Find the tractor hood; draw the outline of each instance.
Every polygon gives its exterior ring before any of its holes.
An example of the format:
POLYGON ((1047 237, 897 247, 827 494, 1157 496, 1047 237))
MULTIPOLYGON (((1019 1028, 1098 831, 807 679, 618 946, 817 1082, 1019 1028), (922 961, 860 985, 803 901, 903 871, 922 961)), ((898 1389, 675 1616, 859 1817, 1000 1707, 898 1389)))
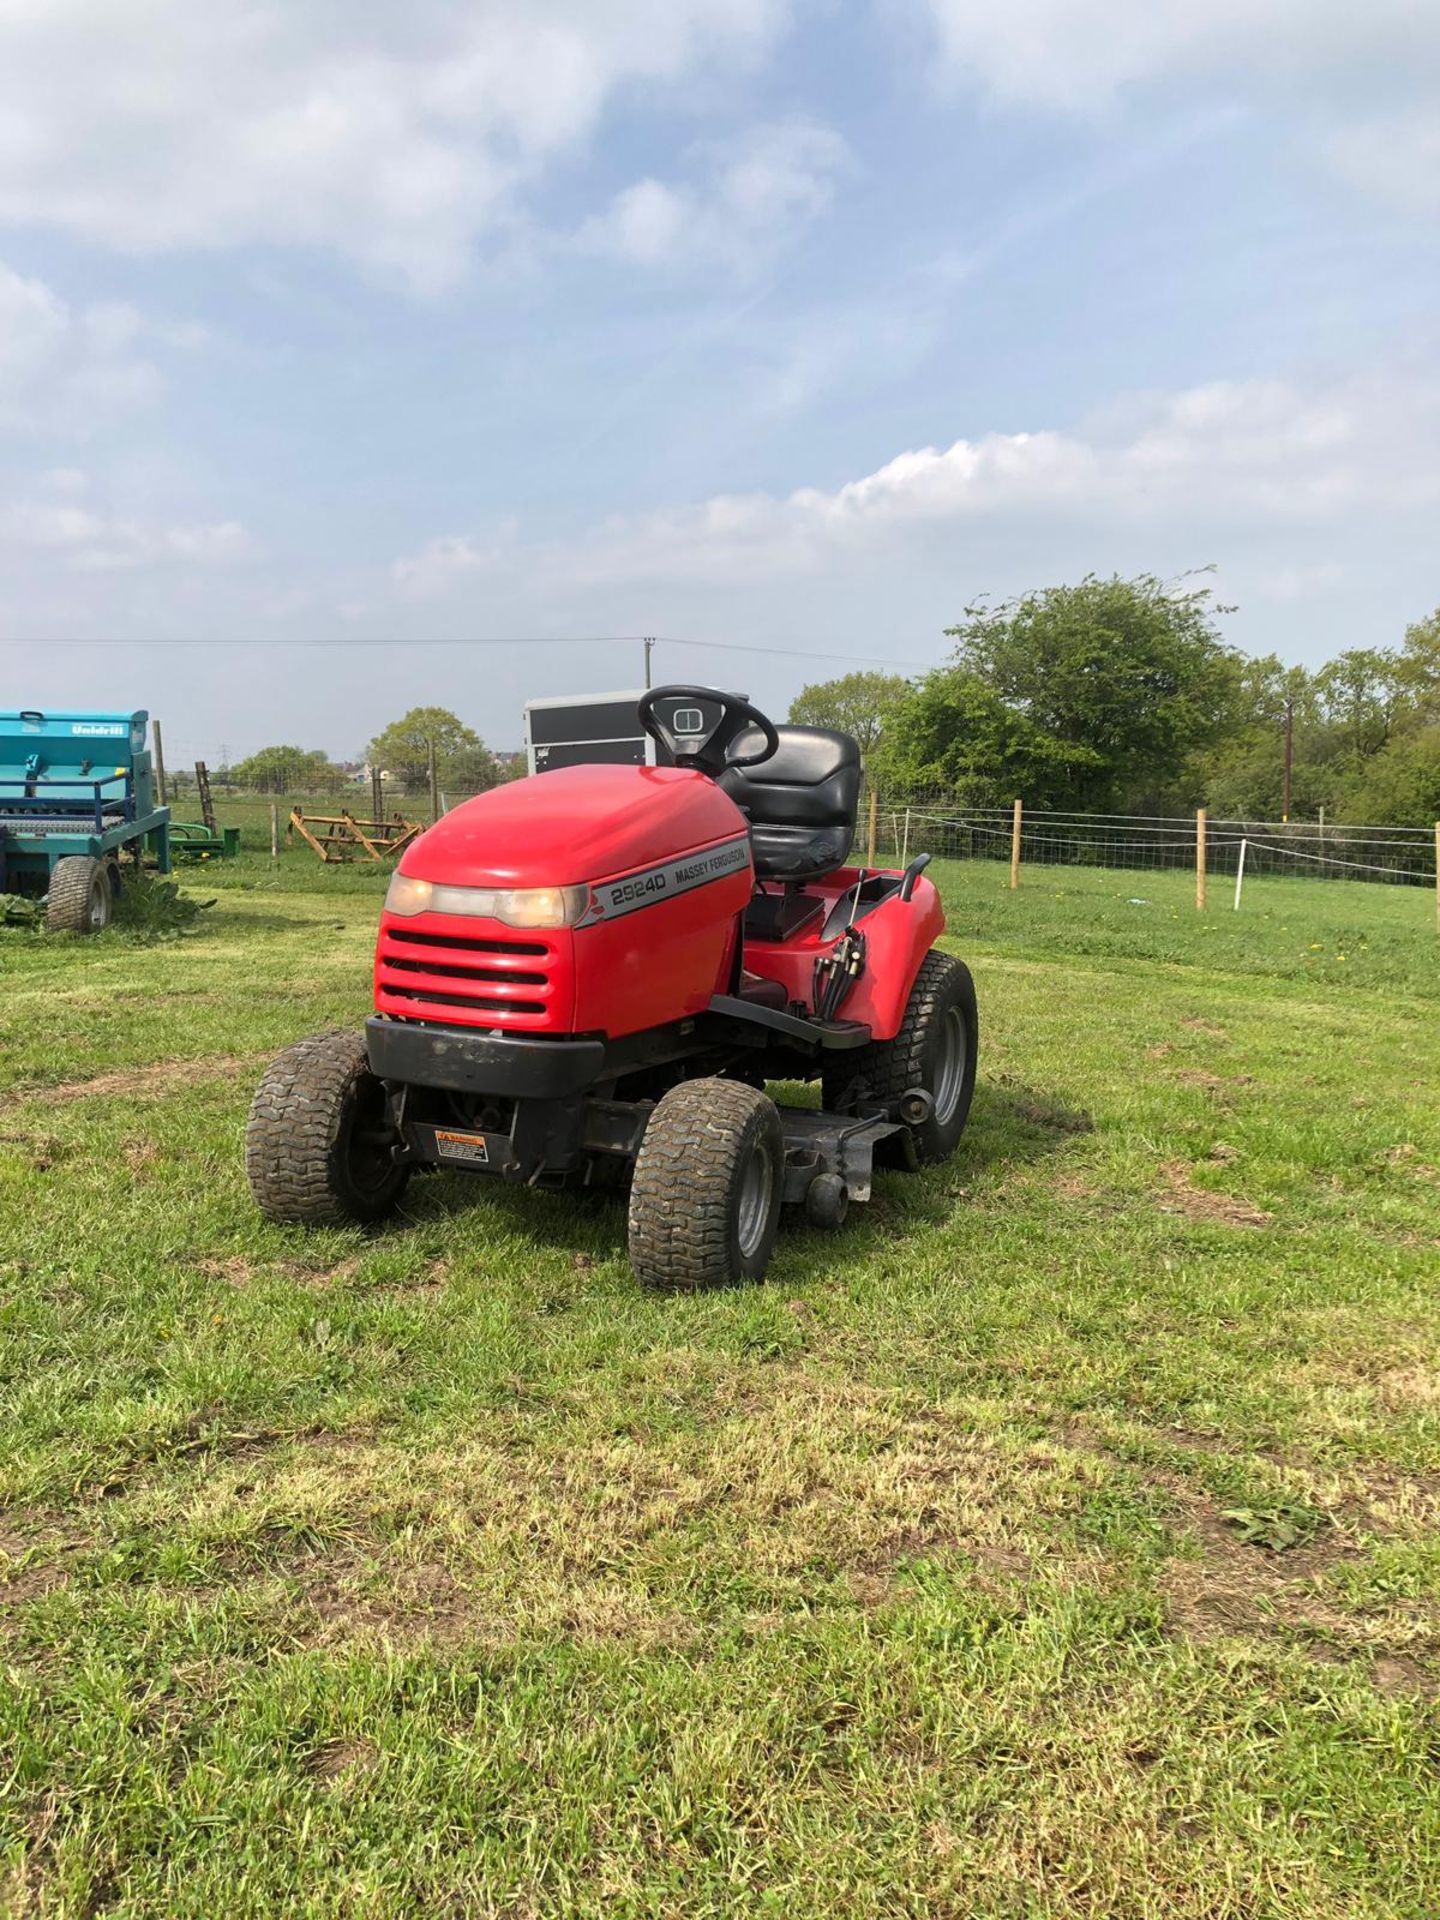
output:
POLYGON ((592 882, 664 862, 745 830, 745 819, 736 804, 707 776, 692 770, 594 764, 559 769, 496 788, 454 808, 410 846, 399 863, 400 873, 437 883, 527 888, 592 882))

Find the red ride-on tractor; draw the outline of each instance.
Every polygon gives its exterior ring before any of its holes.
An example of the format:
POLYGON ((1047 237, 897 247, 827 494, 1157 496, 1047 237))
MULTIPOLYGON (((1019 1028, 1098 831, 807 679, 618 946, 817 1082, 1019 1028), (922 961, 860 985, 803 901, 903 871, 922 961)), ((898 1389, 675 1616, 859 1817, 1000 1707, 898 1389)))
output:
POLYGON ((639 721, 675 762, 670 766, 576 765, 483 793, 447 814, 405 852, 385 898, 374 966, 375 1010, 362 1033, 331 1033, 293 1045, 273 1062, 254 1097, 246 1138, 247 1173, 259 1206, 274 1221, 375 1222, 397 1207, 412 1171, 450 1168, 536 1186, 629 1184, 629 1257, 642 1283, 685 1288, 763 1276, 787 1202, 821 1226, 839 1226, 850 1202, 869 1198, 874 1158, 908 1168, 947 1158, 967 1122, 976 1073, 978 1026, 973 981, 964 963, 935 949, 945 916, 921 854, 902 873, 850 867, 861 766, 855 741, 838 731, 774 725, 742 698, 703 688, 664 687, 643 696, 639 721), (766 1082, 820 1079, 822 1109, 777 1106, 766 1082))

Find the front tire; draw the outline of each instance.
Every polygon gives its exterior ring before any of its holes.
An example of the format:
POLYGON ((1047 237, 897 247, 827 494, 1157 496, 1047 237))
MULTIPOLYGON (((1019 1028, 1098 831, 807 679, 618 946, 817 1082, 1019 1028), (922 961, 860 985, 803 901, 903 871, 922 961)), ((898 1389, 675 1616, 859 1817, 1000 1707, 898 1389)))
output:
POLYGON ((629 1210, 629 1253, 637 1279, 647 1287, 690 1291, 764 1277, 778 1229, 784 1170, 784 1146, 780 1118, 774 1103, 760 1091, 733 1080, 702 1078, 682 1083, 664 1096, 650 1117, 635 1166, 629 1210))
POLYGON ((979 1025, 974 983, 968 968, 959 959, 932 949, 921 964, 896 1037, 835 1056, 823 1068, 823 1097, 826 1110, 844 1113, 874 1107, 898 1117, 899 1102, 908 1091, 921 1088, 932 1097, 932 1111, 909 1131, 920 1164, 936 1164, 950 1157, 964 1131, 973 1097, 978 1059, 979 1025))
POLYGON ((85 934, 102 931, 111 923, 114 893, 110 871, 105 862, 88 855, 70 855, 57 860, 51 875, 47 909, 47 929, 51 932, 70 932, 85 934))
POLYGON ((388 1119, 383 1084, 370 1072, 363 1034, 339 1031, 307 1039, 279 1054, 267 1070, 254 1097, 245 1134, 245 1163, 250 1189, 261 1210, 271 1221, 311 1225, 370 1224, 393 1212, 408 1182, 409 1168, 394 1165, 389 1151, 397 1139, 388 1119))

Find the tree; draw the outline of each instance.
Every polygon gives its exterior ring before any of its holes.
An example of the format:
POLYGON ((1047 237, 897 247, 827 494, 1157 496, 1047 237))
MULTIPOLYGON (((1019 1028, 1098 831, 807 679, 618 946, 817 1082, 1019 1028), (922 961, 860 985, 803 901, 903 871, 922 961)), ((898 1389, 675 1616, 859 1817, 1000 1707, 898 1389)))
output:
POLYGON ((1389 739, 1396 712, 1398 693, 1395 655, 1371 649, 1351 649, 1322 667, 1314 678, 1325 719, 1334 726, 1341 749, 1357 761, 1380 751, 1389 739))
POLYGON ((1038 807, 1067 804, 1072 793, 1100 764, 1099 756, 1087 746, 1059 741, 972 671, 954 666, 928 674, 896 708, 873 769, 878 787, 909 791, 936 786, 972 805, 1002 805, 1022 796, 1038 807))
POLYGON ((1056 803, 1090 809, 1154 807, 1163 796, 1189 803, 1196 785, 1195 758, 1219 739, 1238 714, 1242 657, 1223 642, 1214 622, 1211 589, 1142 575, 1132 580, 1091 576, 1077 584, 1031 592, 998 606, 975 605, 949 634, 959 642, 955 659, 1054 744, 1053 762, 1070 764, 1071 778, 1056 803))
POLYGON ((1200 759, 1198 770, 1202 795, 1214 815, 1233 818, 1279 820, 1284 808, 1284 757, 1288 715, 1293 753, 1291 816, 1309 816, 1321 805, 1331 805, 1336 782, 1336 736, 1325 712, 1316 677, 1302 667, 1289 667, 1274 654, 1242 662, 1234 716, 1222 739, 1200 759))
POLYGON ((228 769, 228 777, 236 784, 256 791, 280 794, 334 790, 344 780, 342 770, 334 766, 323 751, 282 745, 265 748, 228 769))
POLYGON ((1395 681, 1406 705, 1405 721, 1440 725, 1440 607, 1408 628, 1400 655, 1393 661, 1395 681))
POLYGON ((484 790, 496 784, 500 776, 496 762, 478 734, 443 707, 416 707, 385 729, 370 744, 366 754, 371 767, 381 769, 413 793, 428 787, 432 742, 439 784, 470 792, 484 790))
POLYGON ((788 716, 791 723, 835 729, 852 735, 859 745, 862 759, 867 765, 897 707, 911 691, 911 683, 902 676, 874 671, 856 671, 833 680, 805 686, 792 703, 788 716))
POLYGON ((1351 821, 1393 826, 1427 827, 1440 818, 1440 725, 1421 725, 1398 733, 1383 750, 1354 767, 1345 779, 1340 794, 1341 817, 1351 821))

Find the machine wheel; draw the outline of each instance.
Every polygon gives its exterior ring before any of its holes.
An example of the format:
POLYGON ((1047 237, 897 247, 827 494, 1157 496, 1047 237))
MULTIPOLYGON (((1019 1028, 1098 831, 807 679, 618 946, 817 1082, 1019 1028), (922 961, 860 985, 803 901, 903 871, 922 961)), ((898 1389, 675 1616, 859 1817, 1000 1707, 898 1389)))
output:
POLYGON ((763 1277, 777 1233, 784 1174, 784 1145, 779 1114, 773 1102, 761 1092, 731 1079, 701 1078, 679 1084, 664 1096, 650 1117, 635 1165, 629 1211, 629 1254, 636 1276, 645 1286, 689 1290, 763 1277))
POLYGON ((978 1051, 978 1015, 974 985, 969 969, 959 959, 932 949, 921 963, 897 1036, 834 1057, 825 1063, 822 1095, 827 1110, 845 1112, 868 1102, 896 1113, 904 1094, 918 1088, 929 1094, 933 1103, 930 1113, 909 1131, 921 1164, 940 1163, 952 1153, 964 1130, 974 1092, 978 1051))
POLYGON ((103 930, 111 923, 114 899, 111 875, 104 861, 86 855, 70 855, 57 861, 51 873, 47 912, 48 931, 86 934, 103 930))
POLYGON ((835 1230, 844 1224, 849 1210, 849 1192, 843 1180, 838 1174, 820 1173, 812 1182, 805 1195, 805 1212, 810 1224, 820 1229, 835 1230))
POLYGON ((273 1221, 322 1225, 375 1222, 394 1210, 407 1184, 409 1168, 392 1164, 389 1151, 395 1137, 388 1121, 382 1084, 369 1070, 363 1033, 333 1032, 302 1041, 280 1054, 266 1070, 252 1104, 245 1134, 245 1164, 251 1191, 262 1212, 273 1221))

